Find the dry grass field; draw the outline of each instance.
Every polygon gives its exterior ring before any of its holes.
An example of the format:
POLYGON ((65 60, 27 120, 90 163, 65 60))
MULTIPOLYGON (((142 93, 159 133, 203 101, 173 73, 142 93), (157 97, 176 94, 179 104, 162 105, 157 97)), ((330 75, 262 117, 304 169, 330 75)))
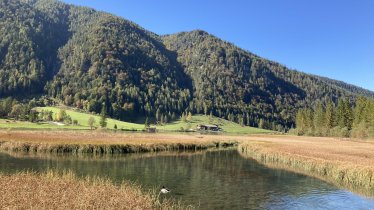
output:
POLYGON ((349 139, 321 138, 311 137, 280 136, 258 136, 254 137, 248 137, 246 141, 241 143, 238 149, 244 156, 253 158, 269 166, 288 169, 312 175, 351 189, 364 192, 366 194, 374 195, 374 141, 368 141, 349 139))
POLYGON ((187 134, 160 133, 118 132, 92 131, 29 131, 15 130, 10 131, 0 130, 0 141, 9 141, 32 142, 36 143, 67 144, 114 144, 144 144, 167 143, 201 144, 209 144, 215 141, 226 140, 228 136, 214 135, 203 135, 195 133, 187 134))
POLYGON ((167 199, 162 199, 157 191, 144 192, 139 186, 124 182, 119 186, 113 185, 111 181, 95 178, 78 179, 73 173, 58 174, 52 171, 50 171, 45 174, 26 173, 22 173, 10 175, 0 175, 0 188, 2 191, 0 194, 0 209, 132 209, 186 209, 179 204, 167 199))
POLYGON ((153 134, 145 133, 135 133, 92 131, 24 131, 20 130, 16 131, 6 131, 0 130, 0 149, 4 151, 22 151, 26 152, 30 151, 37 152, 70 152, 77 153, 81 152, 86 153, 121 153, 144 152, 161 151, 184 150, 199 150, 224 146, 231 146, 237 144, 234 137, 214 135, 186 134, 167 134, 157 133, 153 134))

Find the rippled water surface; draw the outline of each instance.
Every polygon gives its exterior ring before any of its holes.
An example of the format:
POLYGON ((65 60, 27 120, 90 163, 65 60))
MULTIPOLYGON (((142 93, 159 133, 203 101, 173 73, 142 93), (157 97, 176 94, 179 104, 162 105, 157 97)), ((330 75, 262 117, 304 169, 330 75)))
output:
POLYGON ((50 169, 61 170, 71 170, 79 175, 104 176, 109 178, 118 183, 125 179, 135 181, 147 188, 159 187, 164 185, 171 189, 171 193, 166 196, 181 200, 185 203, 193 205, 202 209, 374 209, 374 199, 357 195, 348 191, 339 189, 329 184, 314 178, 281 170, 276 170, 265 167, 253 160, 242 158, 235 149, 234 150, 216 151, 192 153, 179 153, 137 154, 117 156, 104 156, 48 155, 12 155, 0 153, 0 171, 4 173, 11 173, 28 170, 37 171, 44 171, 50 169))

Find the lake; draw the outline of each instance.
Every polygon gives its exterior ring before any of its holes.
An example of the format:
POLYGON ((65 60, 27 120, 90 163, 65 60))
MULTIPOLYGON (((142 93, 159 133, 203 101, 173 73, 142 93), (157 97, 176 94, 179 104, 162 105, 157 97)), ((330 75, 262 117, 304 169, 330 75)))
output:
POLYGON ((107 177, 119 184, 123 180, 129 180, 137 182, 147 189, 158 188, 164 185, 172 190, 170 194, 160 196, 182 200, 184 204, 190 204, 201 209, 374 209, 374 199, 355 194, 338 188, 330 184, 315 178, 286 171, 267 168, 254 160, 242 158, 236 150, 223 150, 219 151, 191 152, 176 152, 133 154, 109 156, 80 155, 66 154, 19 154, 11 155, 0 152, 0 172, 5 173, 13 173, 23 171, 32 171, 41 172, 51 169, 61 171, 71 170, 80 176, 93 176, 107 177))

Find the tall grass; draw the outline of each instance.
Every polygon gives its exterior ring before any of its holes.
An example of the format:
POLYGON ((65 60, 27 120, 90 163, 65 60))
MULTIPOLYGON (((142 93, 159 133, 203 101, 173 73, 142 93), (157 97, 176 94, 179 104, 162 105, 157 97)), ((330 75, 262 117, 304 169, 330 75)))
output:
POLYGON ((217 148, 234 146, 238 143, 228 138, 210 136, 180 135, 160 134, 153 134, 129 133, 125 134, 119 133, 95 132, 75 132, 63 131, 59 132, 55 131, 46 132, 24 131, 0 132, 0 150, 14 152, 33 152, 56 153, 83 153, 106 154, 138 153, 145 152, 176 151, 194 151, 205 150, 211 148, 217 148))
POLYGON ((41 174, 27 172, 10 175, 0 174, 0 188, 2 191, 0 194, 0 209, 192 209, 192 206, 184 207, 178 202, 168 199, 161 199, 157 190, 146 191, 136 184, 124 182, 120 185, 115 185, 107 179, 92 177, 86 177, 82 179, 77 178, 72 172, 65 172, 62 174, 52 171, 41 174))
POLYGON ((338 161, 324 160, 317 157, 316 158, 304 157, 300 155, 269 149, 270 145, 257 142, 248 143, 239 145, 238 150, 242 156, 252 158, 270 167, 280 168, 313 176, 327 181, 341 187, 346 188, 364 195, 374 196, 374 171, 373 166, 364 167, 359 165, 350 164, 344 161, 338 161))
POLYGON ((144 145, 140 144, 105 144, 101 145, 93 144, 58 144, 38 143, 16 142, 12 141, 10 142, 4 142, 0 144, 0 150, 14 152, 32 152, 55 153, 75 153, 73 154, 82 153, 107 154, 116 154, 137 153, 150 152, 173 151, 194 151, 205 150, 211 148, 216 148, 234 146, 237 144, 234 142, 227 142, 223 143, 217 142, 213 142, 210 144, 198 144, 176 143, 170 143, 160 144, 162 143, 144 145))

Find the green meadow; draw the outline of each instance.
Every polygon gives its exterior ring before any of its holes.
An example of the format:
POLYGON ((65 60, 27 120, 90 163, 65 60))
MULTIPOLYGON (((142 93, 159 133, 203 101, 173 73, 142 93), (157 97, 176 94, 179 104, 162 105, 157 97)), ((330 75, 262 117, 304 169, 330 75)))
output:
POLYGON ((89 129, 89 127, 77 125, 60 125, 53 123, 44 122, 38 123, 33 123, 25 121, 17 121, 4 119, 0 119, 0 129, 32 129, 30 130, 37 129, 74 129, 76 130, 89 129))
POLYGON ((275 131, 266 130, 247 126, 242 126, 238 124, 221 118, 213 117, 202 115, 193 115, 191 121, 187 122, 180 120, 175 121, 161 126, 157 126, 157 129, 167 131, 187 131, 191 129, 195 129, 197 125, 202 124, 213 124, 217 125, 221 128, 223 129, 223 133, 238 134, 249 134, 270 133, 275 131))
MULTIPOLYGON (((156 127, 158 131, 165 132, 174 132, 191 131, 195 129, 198 124, 215 124, 223 129, 222 133, 235 134, 251 134, 272 133, 275 131, 271 131, 247 126, 242 126, 236 123, 231 122, 224 119, 202 115, 193 115, 190 121, 177 120, 163 125, 149 125, 152 127, 156 127)), ((53 122, 45 122, 35 123, 20 121, 6 120, 0 119, 0 128, 23 129, 86 129, 90 129, 88 121, 91 116, 95 119, 95 127, 99 127, 100 116, 96 114, 86 113, 67 108, 63 108, 66 112, 73 120, 77 120, 78 125, 66 125, 53 122)), ((117 125, 117 129, 126 130, 140 131, 145 128, 144 124, 140 124, 121 121, 109 118, 107 118, 107 129, 114 129, 114 126, 117 125)), ((54 115, 60 112, 60 107, 37 107, 36 111, 52 111, 54 115)))
MULTIPOLYGON (((78 120, 78 125, 82 127, 82 126, 87 128, 89 130, 89 126, 88 121, 91 116, 95 119, 95 127, 99 127, 100 117, 100 116, 95 114, 85 113, 70 109, 64 109, 69 116, 74 120, 78 120)), ((107 128, 109 129, 113 129, 116 124, 118 129, 135 130, 140 130, 144 129, 144 125, 140 124, 131 123, 117 120, 109 118, 107 118, 107 128)), ((51 111, 55 114, 59 112, 61 108, 55 107, 37 107, 39 108, 35 108, 39 111, 44 110, 51 111)))

